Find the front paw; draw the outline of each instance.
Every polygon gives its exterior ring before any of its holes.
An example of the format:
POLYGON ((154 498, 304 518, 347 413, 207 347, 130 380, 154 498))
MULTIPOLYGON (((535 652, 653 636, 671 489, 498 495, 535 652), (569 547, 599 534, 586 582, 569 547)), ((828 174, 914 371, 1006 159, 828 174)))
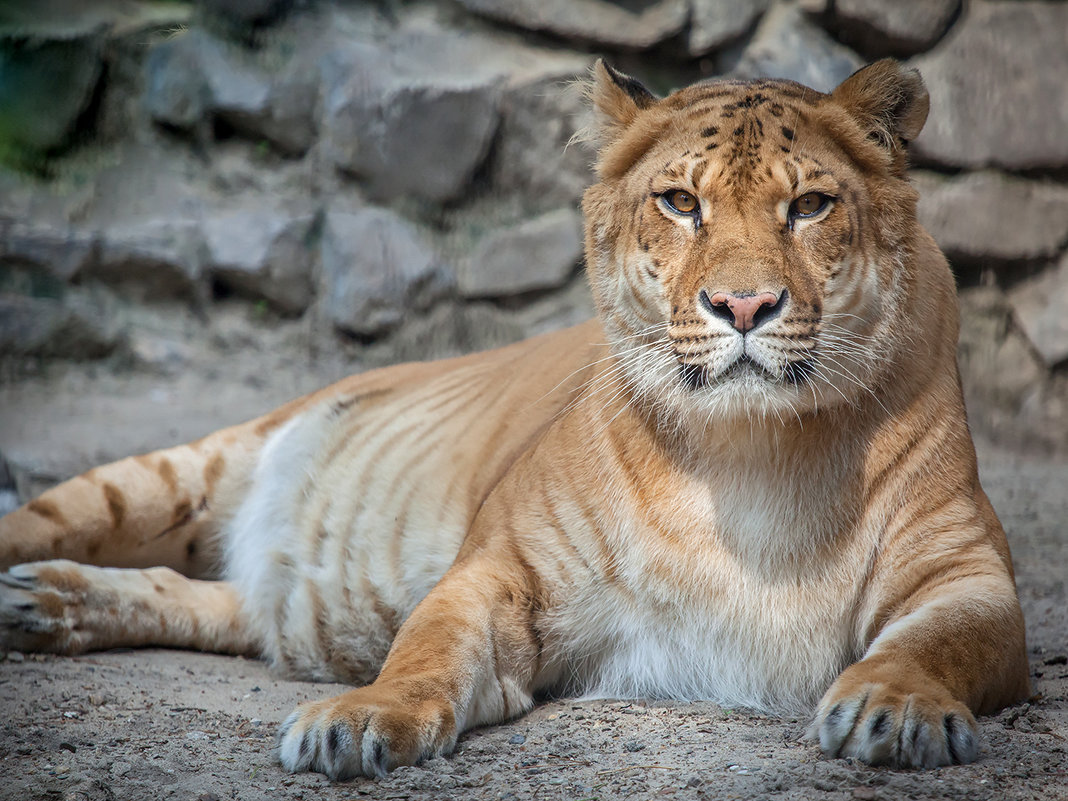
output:
POLYGON ((359 776, 381 776, 400 765, 409 765, 451 751, 455 744, 457 734, 452 705, 443 699, 408 700, 403 693, 373 684, 324 701, 300 704, 279 729, 278 754, 281 763, 289 772, 314 771, 323 773, 337 781, 359 776))
POLYGON ((978 734, 974 718, 968 708, 953 698, 943 686, 906 668, 885 664, 870 668, 861 662, 846 670, 825 694, 808 733, 810 738, 817 739, 824 754, 830 757, 854 757, 870 764, 906 768, 931 768, 974 761, 978 750, 978 734))
POLYGON ((74 654, 86 651, 88 638, 83 625, 89 584, 82 575, 82 566, 65 560, 19 564, 0 574, 0 650, 12 650, 74 654))

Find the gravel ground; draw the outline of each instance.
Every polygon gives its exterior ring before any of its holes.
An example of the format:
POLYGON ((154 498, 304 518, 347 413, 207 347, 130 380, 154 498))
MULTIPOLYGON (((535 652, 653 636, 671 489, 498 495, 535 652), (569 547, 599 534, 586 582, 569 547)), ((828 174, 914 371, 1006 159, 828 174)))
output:
MULTIPOLYGON (((277 726, 296 702, 335 694, 341 687, 275 680, 257 661, 166 650, 115 651, 70 658, 11 653, 0 663, 0 799, 108 801, 262 799, 546 799, 674 798, 685 799, 1002 799, 1068 800, 1068 534, 1068 457, 1050 458, 980 447, 984 484, 1008 531, 1028 627, 1034 694, 1029 702, 980 721, 983 743, 978 763, 922 773, 870 768, 847 760, 826 761, 802 737, 807 720, 780 720, 707 704, 546 701, 520 720, 464 734, 454 755, 375 779, 333 785, 317 774, 286 775, 273 760, 272 743, 277 726)), ((59 478, 103 460, 184 439, 270 408, 294 392, 294 381, 208 392, 186 378, 156 386, 83 379, 59 393, 50 382, 21 382, 0 388, 0 449, 19 469, 59 478)))

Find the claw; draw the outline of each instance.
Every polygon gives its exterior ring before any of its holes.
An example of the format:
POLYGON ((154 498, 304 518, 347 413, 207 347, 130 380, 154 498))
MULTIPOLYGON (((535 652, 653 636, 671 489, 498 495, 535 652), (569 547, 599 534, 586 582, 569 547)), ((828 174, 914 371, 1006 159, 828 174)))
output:
POLYGON ((24 590, 32 590, 35 584, 34 577, 29 576, 25 577, 20 577, 15 575, 10 571, 0 573, 0 583, 12 588, 24 590))

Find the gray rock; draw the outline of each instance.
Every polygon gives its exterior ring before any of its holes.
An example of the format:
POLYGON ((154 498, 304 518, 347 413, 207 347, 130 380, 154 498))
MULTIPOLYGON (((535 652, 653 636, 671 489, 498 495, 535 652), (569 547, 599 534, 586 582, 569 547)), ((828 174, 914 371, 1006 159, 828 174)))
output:
POLYGON ((754 0, 750 2, 739 2, 735 0, 692 0, 692 8, 688 41, 689 53, 696 56, 703 55, 737 39, 747 32, 771 4, 771 0, 754 0))
POLYGON ((511 192, 515 184, 501 183, 519 175, 539 175, 538 183, 546 187, 561 179, 550 174, 561 164, 569 174, 578 166, 584 183, 588 174, 581 148, 561 161, 566 142, 576 129, 575 115, 585 113, 580 96, 564 92, 566 84, 586 75, 591 58, 519 45, 514 39, 484 33, 460 35, 443 31, 404 29, 376 42, 354 42, 331 51, 323 61, 322 135, 324 155, 343 170, 358 175, 372 198, 400 206, 407 198, 418 203, 443 203, 465 197, 472 191, 471 179, 483 164, 495 140, 493 166, 509 174, 492 177, 493 191, 511 192), (509 162, 518 156, 519 162, 510 172, 509 162))
POLYGON ((1044 371, 1040 362, 1036 359, 1025 338, 1012 323, 1012 312, 1003 291, 995 287, 975 287, 960 291, 961 324, 958 354, 963 374, 974 381, 977 376, 982 386, 982 395, 1001 411, 1018 408, 1022 397, 1041 383, 1044 371))
POLYGON ((75 229, 69 226, 34 220, 18 220, 3 228, 0 240, 0 265, 24 266, 39 269, 63 281, 70 281, 84 268, 92 262, 96 251, 96 239, 92 233, 75 229))
POLYGON ((593 181, 592 165, 596 154, 586 142, 576 140, 576 134, 589 125, 588 106, 578 86, 571 82, 587 65, 583 63, 566 73, 507 90, 501 102, 501 122, 494 149, 490 175, 493 197, 521 194, 521 205, 530 213, 577 204, 583 192, 593 181))
POLYGON ((662 0, 637 4, 610 3, 603 0, 458 0, 465 8, 495 20, 530 30, 547 32, 568 39, 628 49, 646 49, 682 32, 690 13, 689 4, 684 0, 662 0), (633 12, 624 5, 637 6, 641 9, 633 12))
POLYGON ((206 218, 203 227, 207 250, 205 268, 220 282, 242 294, 265 299, 283 313, 296 314, 303 312, 313 299, 313 270, 315 259, 315 244, 312 237, 315 218, 313 214, 294 215, 267 209, 248 209, 211 214, 206 218))
POLYGON ((102 72, 101 43, 97 37, 88 36, 67 41, 43 41, 31 38, 0 37, 0 158, 34 160, 67 144, 73 134, 76 121, 88 107, 102 72))
POLYGON ((202 122, 211 103, 210 90, 204 68, 204 61, 214 61, 216 69, 225 62, 221 54, 219 44, 211 37, 200 31, 194 30, 167 40, 150 50, 144 64, 144 87, 143 104, 153 119, 162 124, 182 129, 190 129, 202 122))
POLYGON ((315 72, 298 61, 283 65, 272 79, 251 63, 248 54, 202 30, 194 29, 161 43, 151 50, 145 62, 145 90, 143 102, 153 119, 162 124, 186 130, 201 128, 214 118, 224 121, 238 133, 249 138, 268 140, 284 153, 297 155, 308 149, 315 137, 314 112, 317 89, 315 72))
POLYGON ((1046 365, 1052 368, 1068 359, 1068 254, 1065 254, 1055 268, 1046 271, 1016 286, 1009 292, 1008 297, 1016 321, 1046 365))
POLYGON ((498 123, 497 105, 502 77, 493 71, 463 69, 471 57, 457 46, 455 66, 451 70, 429 58, 410 59, 413 51, 424 56, 440 42, 414 37, 401 49, 359 44, 330 53, 323 61, 323 120, 321 125, 327 157, 341 168, 363 178, 372 197, 397 201, 407 197, 439 203, 460 196, 486 154, 498 123))
POLYGON ((562 287, 582 259, 582 219, 579 213, 571 209, 560 209, 513 226, 496 229, 481 238, 470 257, 462 262, 458 268, 457 285, 463 295, 473 297, 512 295, 534 290, 562 287))
POLYGON ((961 6, 961 0, 856 0, 812 0, 803 4, 806 10, 815 11, 821 14, 821 21, 836 32, 840 40, 858 48, 868 57, 873 59, 885 56, 909 56, 930 48, 945 34, 961 6))
POLYGON ((98 358, 109 354, 118 343, 118 335, 110 317, 103 308, 78 297, 68 297, 63 299, 34 297, 10 294, 0 294, 0 355, 51 357, 78 359, 98 358))
POLYGON ((99 260, 85 272, 91 277, 100 279, 110 284, 128 286, 147 298, 157 298, 179 295, 194 295, 201 278, 205 252, 204 240, 199 223, 189 219, 151 219, 117 224, 100 232, 99 260))
POLYGON ((416 228, 394 213, 381 208, 367 208, 356 212, 330 211, 325 215, 321 251, 326 313, 333 324, 340 329, 357 335, 370 336, 381 334, 398 325, 409 311, 423 309, 446 289, 449 283, 449 273, 439 258, 423 241, 416 228))
POLYGON ((1053 183, 1027 180, 985 170, 948 179, 933 173, 914 171, 912 177, 920 196, 918 211, 920 219, 949 257, 955 261, 991 259, 1014 261, 1053 257, 1068 238, 1068 187, 1053 183))
POLYGON ((266 106, 261 112, 253 114, 229 114, 229 121, 240 134, 252 138, 262 137, 270 142, 282 153, 293 156, 300 155, 307 151, 314 142, 317 134, 316 121, 316 105, 319 88, 317 72, 298 61, 290 65, 275 77, 270 88, 266 106))
POLYGON ((768 11, 731 72, 735 76, 745 78, 769 77, 790 79, 820 91, 829 92, 864 63, 857 54, 833 40, 829 35, 809 20, 796 5, 780 4, 768 11))
POLYGON ((990 2, 975 0, 945 40, 929 53, 911 62, 920 70, 931 94, 931 111, 924 130, 914 144, 914 152, 922 159, 947 165, 976 167, 994 165, 1011 169, 1062 168, 1068 165, 1068 86, 1068 4, 1060 2, 990 2))

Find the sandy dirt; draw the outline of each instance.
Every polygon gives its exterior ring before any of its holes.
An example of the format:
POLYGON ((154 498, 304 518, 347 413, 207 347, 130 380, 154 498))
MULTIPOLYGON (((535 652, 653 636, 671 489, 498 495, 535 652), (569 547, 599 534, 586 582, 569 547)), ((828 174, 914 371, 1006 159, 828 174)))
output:
MULTIPOLYGON (((455 754, 375 780, 358 780, 334 786, 317 774, 287 775, 273 760, 274 731, 296 702, 335 694, 341 687, 276 680, 258 661, 166 650, 115 651, 70 658, 11 653, 0 661, 0 798, 22 801, 170 799, 392 799, 806 799, 1068 799, 1068 465, 1068 458, 1052 459, 980 447, 984 484, 1008 531, 1028 628, 1034 695, 1029 702, 981 721, 982 747, 978 763, 922 773, 870 768, 847 760, 825 760, 803 736, 807 721, 777 719, 703 703, 545 702, 520 720, 464 734, 455 754)), ((207 392, 182 380, 164 382, 164 389, 99 379, 57 394, 48 383, 21 382, 1 389, 0 449, 34 481, 61 478, 103 460, 185 439, 270 408, 302 386, 290 380, 268 389, 243 383, 225 392, 207 392)))

